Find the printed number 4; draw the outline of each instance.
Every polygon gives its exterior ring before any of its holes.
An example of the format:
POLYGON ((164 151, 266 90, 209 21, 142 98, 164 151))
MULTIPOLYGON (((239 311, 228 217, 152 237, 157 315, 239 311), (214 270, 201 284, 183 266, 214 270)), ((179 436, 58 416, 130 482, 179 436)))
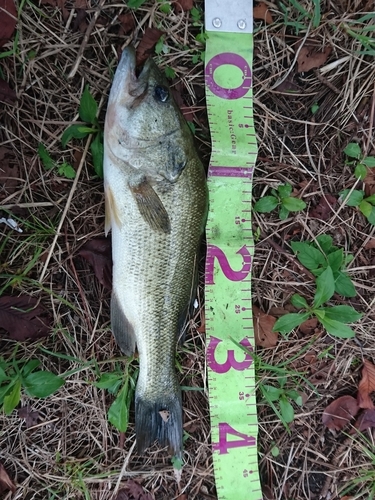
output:
POLYGON ((256 446, 256 439, 243 433, 237 431, 227 423, 219 423, 219 443, 213 443, 213 450, 219 452, 219 454, 224 454, 228 453, 228 450, 232 448, 256 446), (232 441, 228 441, 227 438, 228 435, 237 436, 239 440, 232 441))

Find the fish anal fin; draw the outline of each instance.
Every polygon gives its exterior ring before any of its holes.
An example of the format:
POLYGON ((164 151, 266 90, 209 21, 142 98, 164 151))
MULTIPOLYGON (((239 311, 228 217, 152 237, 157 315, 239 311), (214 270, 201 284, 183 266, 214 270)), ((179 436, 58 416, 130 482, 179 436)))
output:
POLYGON ((125 314, 120 306, 117 296, 112 292, 111 303, 111 326, 112 332, 115 338, 117 343, 121 350, 125 355, 130 356, 134 354, 136 343, 134 329, 132 325, 127 318, 125 314))
POLYGON ((143 179, 142 181, 134 185, 129 183, 129 187, 135 200, 140 213, 144 219, 153 230, 169 234, 171 229, 169 216, 163 204, 158 195, 150 184, 147 179, 143 179))
POLYGON ((119 228, 122 226, 120 217, 111 188, 109 186, 105 186, 104 190, 105 194, 105 235, 107 236, 112 226, 113 220, 119 228))

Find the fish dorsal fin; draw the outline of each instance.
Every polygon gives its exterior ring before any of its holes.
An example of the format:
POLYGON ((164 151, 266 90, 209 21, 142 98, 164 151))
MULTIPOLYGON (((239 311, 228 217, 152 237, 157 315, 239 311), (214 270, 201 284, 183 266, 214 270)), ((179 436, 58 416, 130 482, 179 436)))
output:
POLYGON ((147 180, 148 179, 142 179, 142 181, 135 185, 129 185, 131 191, 141 215, 153 230, 169 234, 171 229, 169 216, 161 200, 153 188, 147 180))
POLYGON ((105 235, 107 236, 112 226, 113 222, 117 224, 120 229, 121 225, 121 221, 119 213, 111 190, 109 186, 105 186, 104 190, 105 194, 105 235))

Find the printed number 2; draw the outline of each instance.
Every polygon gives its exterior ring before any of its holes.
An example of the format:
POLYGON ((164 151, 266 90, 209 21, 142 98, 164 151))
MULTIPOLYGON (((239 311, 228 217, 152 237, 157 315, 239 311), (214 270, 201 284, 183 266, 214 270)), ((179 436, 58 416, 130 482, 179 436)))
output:
MULTIPOLYGON (((215 351, 218 345, 222 340, 211 335, 209 342, 207 350, 207 361, 210 369, 216 373, 222 374, 228 372, 232 368, 238 371, 242 371, 250 367, 252 360, 251 356, 247 353, 243 353, 245 357, 243 361, 237 361, 234 356, 234 349, 227 350, 227 360, 223 363, 218 363, 215 359, 215 351)), ((250 350, 252 350, 252 347, 248 339, 246 337, 240 341, 240 344, 250 350)))
POLYGON ((224 454, 228 453, 228 450, 232 448, 255 446, 256 444, 256 439, 243 433, 239 432, 232 428, 229 424, 225 423, 219 423, 219 443, 213 443, 213 450, 219 452, 219 454, 224 454), (228 441, 227 438, 228 435, 237 436, 239 440, 232 441, 228 441))

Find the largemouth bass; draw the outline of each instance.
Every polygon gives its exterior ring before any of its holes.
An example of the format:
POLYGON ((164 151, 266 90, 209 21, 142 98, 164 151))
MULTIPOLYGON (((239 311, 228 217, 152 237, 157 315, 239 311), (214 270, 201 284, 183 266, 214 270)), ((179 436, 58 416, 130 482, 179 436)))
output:
POLYGON ((205 173, 194 146, 192 134, 172 96, 165 79, 152 59, 147 60, 138 78, 135 72, 135 51, 128 47, 123 53, 115 75, 110 93, 105 123, 104 144, 104 179, 106 210, 106 233, 112 228, 113 288, 111 300, 111 327, 119 347, 125 355, 132 355, 137 345, 140 366, 135 395, 136 438, 138 451, 142 452, 156 440, 163 446, 168 446, 170 454, 182 456, 182 416, 181 393, 175 370, 175 357, 177 342, 195 292, 197 283, 197 255, 206 219, 207 205, 207 190, 205 173))

